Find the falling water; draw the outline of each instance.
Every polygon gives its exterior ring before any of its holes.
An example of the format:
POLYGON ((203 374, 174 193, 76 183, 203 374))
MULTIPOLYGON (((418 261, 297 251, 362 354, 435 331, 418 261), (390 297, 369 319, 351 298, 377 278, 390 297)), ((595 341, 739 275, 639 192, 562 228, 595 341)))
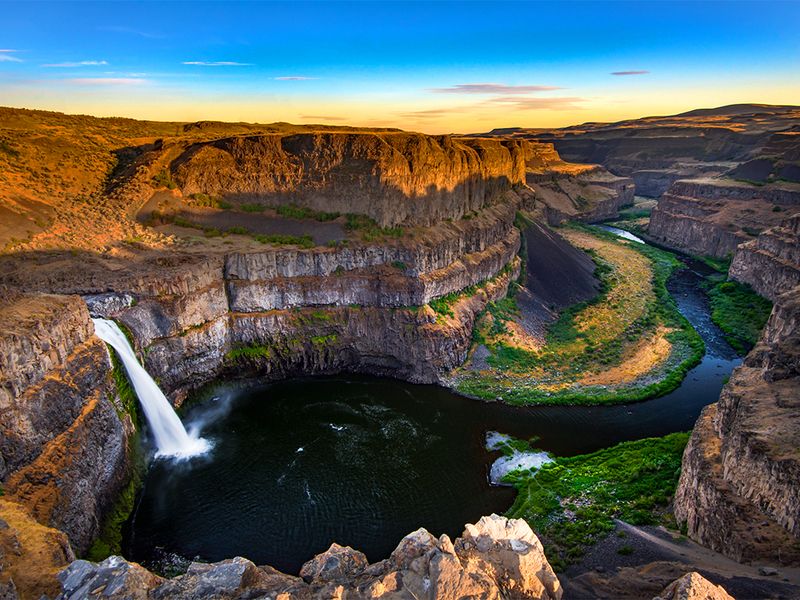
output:
POLYGON ((102 319, 92 319, 95 327, 95 332, 98 337, 112 346, 120 356, 138 397, 155 440, 158 450, 156 456, 184 458, 204 453, 210 447, 207 441, 188 433, 167 399, 156 383, 138 361, 125 335, 113 321, 102 319))

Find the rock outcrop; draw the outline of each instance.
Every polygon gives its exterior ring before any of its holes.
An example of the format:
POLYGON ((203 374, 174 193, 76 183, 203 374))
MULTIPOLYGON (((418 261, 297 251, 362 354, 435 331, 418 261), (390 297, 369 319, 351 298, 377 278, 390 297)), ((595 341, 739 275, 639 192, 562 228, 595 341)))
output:
POLYGON ((741 562, 763 561, 775 564, 800 564, 800 458, 796 450, 800 445, 800 287, 796 287, 777 297, 772 313, 759 342, 724 387, 718 403, 706 407, 698 420, 684 454, 681 476, 675 498, 675 515, 679 522, 685 523, 690 537, 741 562))
POLYGON ((52 598, 58 594, 60 589, 56 575, 75 559, 67 536, 62 532, 43 525, 36 521, 24 507, 15 502, 0 497, 0 596, 3 600, 28 599, 38 599, 46 596, 52 598))
POLYGON ((406 223, 429 225, 447 218, 457 219, 469 212, 480 210, 513 186, 525 183, 525 142, 439 137, 404 132, 366 133, 309 133, 290 135, 268 135, 226 138, 192 145, 170 163, 174 177, 184 194, 202 193, 221 196, 230 201, 278 206, 290 203, 320 211, 365 214, 384 226, 406 223))
POLYGON ((246 559, 236 558, 212 564, 192 563, 186 574, 170 580, 161 579, 135 564, 118 557, 111 557, 99 564, 80 561, 73 562, 59 577, 64 588, 59 600, 78 600, 102 591, 103 597, 112 600, 147 598, 185 600, 213 597, 222 600, 261 597, 304 600, 313 598, 386 599, 418 598, 434 600, 481 599, 560 600, 562 593, 560 583, 546 559, 540 542, 525 522, 492 515, 466 527, 462 537, 452 542, 446 534, 437 539, 423 528, 411 533, 402 540, 388 559, 370 565, 363 553, 336 544, 304 565, 298 577, 283 574, 269 567, 258 567, 246 559))
POLYGON ((25 506, 40 523, 64 531, 78 552, 85 551, 99 531, 101 521, 127 478, 129 461, 128 443, 133 431, 133 422, 120 401, 111 372, 111 362, 104 344, 95 337, 85 304, 78 296, 26 295, 10 299, 2 312, 0 323, 0 355, 2 384, 0 388, 0 476, 6 497, 25 506))
POLYGON ((750 285, 756 292, 774 302, 780 294, 800 284, 800 212, 777 226, 766 230, 755 239, 737 247, 729 271, 729 277, 750 285))
POLYGON ((691 572, 678 579, 664 589, 662 593, 652 600, 735 600, 726 591, 722 586, 715 585, 696 572, 691 572))
POLYGON ((739 245, 751 240, 765 229, 778 224, 800 207, 800 184, 778 183, 762 186, 726 179, 695 179, 676 181, 661 198, 651 214, 648 234, 655 242, 695 254, 722 258, 731 257, 739 245))

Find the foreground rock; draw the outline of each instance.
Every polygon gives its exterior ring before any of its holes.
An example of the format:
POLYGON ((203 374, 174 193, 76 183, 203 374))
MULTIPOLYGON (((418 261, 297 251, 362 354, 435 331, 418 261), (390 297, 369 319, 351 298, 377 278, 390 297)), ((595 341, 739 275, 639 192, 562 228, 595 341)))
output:
POLYGON ((800 456, 796 450, 800 445, 800 285, 777 296, 773 311, 759 342, 733 374, 723 390, 718 403, 706 407, 698 420, 684 455, 681 475, 675 498, 675 514, 679 522, 686 523, 689 536, 702 544, 742 562, 763 562, 776 565, 800 564, 800 456))
POLYGON ((715 585, 696 572, 692 572, 685 575, 671 584, 657 597, 652 600, 735 600, 720 586, 715 585))
POLYGON ((524 521, 492 515, 466 527, 462 537, 452 542, 445 534, 438 539, 422 528, 404 537, 389 558, 370 565, 363 553, 336 544, 304 565, 298 577, 283 574, 269 567, 259 567, 240 557, 212 564, 193 563, 186 574, 171 580, 165 580, 119 557, 111 557, 99 564, 76 560, 58 576, 64 588, 60 600, 76 600, 97 595, 112 600, 151 598, 189 600, 205 598, 230 599, 266 597, 284 600, 317 598, 455 600, 460 598, 540 600, 560 600, 562 593, 560 583, 545 557, 541 543, 524 521))

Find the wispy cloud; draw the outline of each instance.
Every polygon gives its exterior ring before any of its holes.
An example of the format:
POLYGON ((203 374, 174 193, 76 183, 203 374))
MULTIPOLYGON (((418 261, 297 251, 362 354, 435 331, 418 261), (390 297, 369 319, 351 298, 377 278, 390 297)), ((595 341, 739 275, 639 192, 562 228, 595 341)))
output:
POLYGON ((252 63, 244 63, 232 61, 183 61, 181 64, 188 65, 214 67, 235 66, 233 67, 244 66, 252 66, 252 63))
POLYGON ((614 76, 629 76, 642 75, 646 75, 651 72, 647 70, 630 70, 628 71, 617 71, 609 73, 614 76))
POLYGON ((132 86, 150 83, 150 80, 142 78, 120 77, 99 77, 97 78, 77 78, 65 79, 64 81, 71 84, 83 86, 132 86))
POLYGON ((516 110, 543 110, 547 109, 554 110, 581 109, 582 107, 578 105, 586 100, 581 97, 556 97, 542 98, 511 96, 501 96, 487 100, 487 103, 506 105, 516 110))
POLYGON ((106 60, 87 60, 85 61, 67 62, 55 63, 43 64, 40 66, 47 68, 71 68, 75 67, 96 66, 105 66, 109 64, 106 60))
POLYGON ((140 30, 128 27, 120 26, 106 26, 104 27, 99 27, 98 30, 112 32, 129 34, 150 39, 164 39, 166 36, 160 33, 140 30))
POLYGON ((555 86, 537 85, 510 85, 498 83, 469 83, 465 84, 458 84, 450 87, 438 88, 433 88, 429 90, 435 93, 464 94, 526 94, 563 89, 555 86))
POLYGON ((472 105, 470 106, 460 106, 444 108, 431 109, 400 113, 399 113, 398 117, 415 119, 416 118, 425 119, 437 118, 455 113, 468 112, 481 108, 479 106, 472 105))
POLYGON ((0 62, 24 62, 19 58, 13 55, 19 51, 12 49, 0 49, 0 62))
POLYGON ((344 121, 348 119, 342 117, 322 115, 300 115, 300 118, 304 120, 317 120, 321 122, 324 121, 344 121))
POLYGON ((317 77, 301 76, 281 76, 279 77, 274 77, 273 80, 284 81, 297 81, 314 80, 318 79, 317 77))

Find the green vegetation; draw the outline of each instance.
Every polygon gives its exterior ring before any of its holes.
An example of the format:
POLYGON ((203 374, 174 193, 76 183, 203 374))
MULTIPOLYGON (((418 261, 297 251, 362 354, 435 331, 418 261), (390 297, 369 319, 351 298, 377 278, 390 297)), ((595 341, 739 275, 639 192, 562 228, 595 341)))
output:
MULTIPOLYGON (((637 270, 632 271, 639 279, 626 281, 619 279, 617 270, 621 266, 608 263, 595 252, 596 274, 601 279, 601 292, 595 299, 566 309, 549 328, 545 346, 539 350, 532 350, 509 343, 501 336, 506 333, 506 322, 513 318, 514 302, 497 302, 486 309, 492 317, 490 328, 477 327, 472 336, 476 343, 485 344, 492 354, 486 359, 491 369, 487 372, 462 372, 456 389, 465 394, 486 399, 501 398, 508 403, 589 404, 630 402, 665 394, 678 387, 688 371, 700 361, 704 352, 703 340, 678 310, 665 285, 672 272, 683 266, 672 253, 640 244, 626 244, 649 260, 649 282, 637 270), (574 384, 589 373, 604 371, 621 364, 625 351, 643 338, 654 334, 659 329, 670 346, 669 357, 644 377, 634 376, 626 383, 607 385, 574 384), (623 285, 630 289, 623 294, 615 288, 623 285), (637 303, 641 305, 638 313, 631 308, 637 303)), ((615 244, 621 243, 613 234, 594 228, 575 226, 576 230, 615 244)))
POLYGON ((404 229, 401 227, 381 227, 371 218, 365 215, 355 214, 347 214, 346 219, 345 230, 353 232, 357 232, 363 241, 379 241, 388 238, 401 238, 404 234, 404 229))
POLYGON ((275 209, 277 214, 283 217, 297 219, 311 219, 323 222, 332 221, 339 217, 341 213, 335 212, 326 212, 318 211, 308 208, 291 204, 289 205, 280 206, 275 209))
POLYGON ((512 271, 515 265, 513 261, 505 265, 495 276, 490 279, 447 294, 429 301, 428 306, 437 313, 444 316, 453 317, 454 315, 453 307, 460 299, 474 295, 478 290, 483 289, 489 284, 495 282, 512 271))
POLYGON ((238 205, 238 209, 244 212, 254 213, 259 212, 263 212, 266 207, 262 205, 258 204, 250 203, 238 205))
POLYGON ((232 204, 223 200, 219 197, 202 193, 193 193, 188 197, 192 200, 191 204, 200 207, 206 207, 224 209, 228 209, 232 208, 232 204))
POLYGON ((518 495, 508 515, 525 519, 542 538, 549 562, 558 570, 579 559, 587 548, 614 530, 614 518, 636 525, 670 523, 667 507, 674 493, 679 475, 683 451, 689 437, 689 433, 675 433, 662 438, 651 438, 624 443, 589 454, 557 459, 534 472, 520 471, 510 473, 505 480, 517 487, 518 495))
POLYGON ((153 177, 152 181, 155 187, 165 187, 168 189, 172 190, 177 188, 177 185, 172 179, 171 173, 166 169, 162 169, 158 174, 153 177))
POLYGON ((225 354, 225 361, 233 363, 263 359, 269 359, 272 355, 271 349, 263 345, 252 344, 252 345, 240 346, 232 349, 225 354))
POLYGON ((253 234, 253 238, 260 243, 278 245, 297 245, 304 248, 311 248, 315 246, 313 239, 310 235, 296 236, 280 234, 272 234, 268 235, 262 234, 253 234))
POLYGON ((741 355, 746 354, 756 343, 772 309, 772 303, 759 295, 748 286, 735 281, 716 282, 709 280, 704 285, 710 301, 712 321, 722 330, 729 345, 741 355))

